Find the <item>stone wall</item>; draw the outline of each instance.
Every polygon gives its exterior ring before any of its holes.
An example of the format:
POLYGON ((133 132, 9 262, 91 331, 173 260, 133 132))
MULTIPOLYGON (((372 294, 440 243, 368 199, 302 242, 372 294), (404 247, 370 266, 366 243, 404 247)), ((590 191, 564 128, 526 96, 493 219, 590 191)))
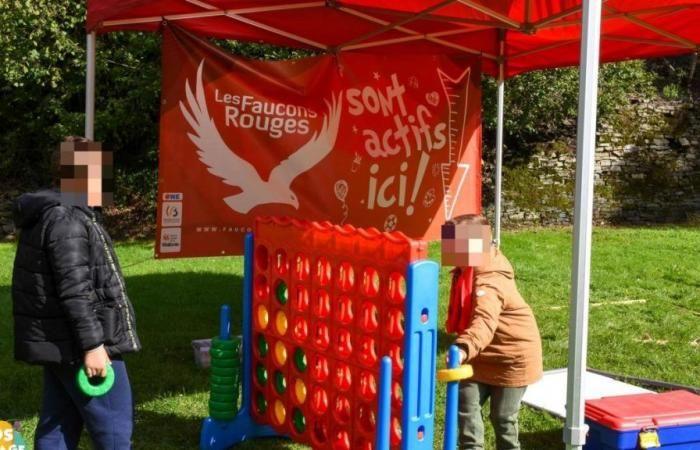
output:
MULTIPOLYGON (((594 218, 598 224, 696 223, 700 221, 700 107, 683 102, 633 100, 615 118, 599 126, 596 160, 594 218)), ((575 170, 575 139, 570 137, 533 145, 530 155, 516 157, 506 150, 504 159, 503 190, 503 226, 536 225, 566 225, 572 223, 575 170)), ((493 215, 493 150, 484 150, 484 205, 488 215, 493 215)))

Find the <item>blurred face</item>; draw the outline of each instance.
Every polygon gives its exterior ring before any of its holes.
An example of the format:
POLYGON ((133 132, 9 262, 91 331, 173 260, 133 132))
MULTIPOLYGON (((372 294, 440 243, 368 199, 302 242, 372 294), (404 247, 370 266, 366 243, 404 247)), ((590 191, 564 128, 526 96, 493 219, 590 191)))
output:
POLYGON ((442 264, 446 266, 464 267, 462 266, 477 267, 485 265, 489 262, 490 256, 490 249, 491 235, 489 225, 465 224, 461 224, 457 225, 449 223, 442 226, 442 264))
POLYGON ((111 205, 113 201, 113 159, 112 152, 102 151, 100 143, 84 141, 66 141, 61 144, 60 152, 61 180, 60 185, 62 203, 78 206, 103 207, 111 205))

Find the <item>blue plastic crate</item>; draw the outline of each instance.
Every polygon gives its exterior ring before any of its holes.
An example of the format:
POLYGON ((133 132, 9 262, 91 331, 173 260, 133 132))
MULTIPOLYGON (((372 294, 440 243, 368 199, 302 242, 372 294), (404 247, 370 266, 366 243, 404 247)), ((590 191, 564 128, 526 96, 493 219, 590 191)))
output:
POLYGON ((661 394, 645 394, 604 398, 586 403, 586 416, 589 429, 585 450, 639 450, 639 436, 643 430, 652 430, 656 432, 662 449, 685 450, 700 450, 700 396, 684 391, 674 391, 661 394))

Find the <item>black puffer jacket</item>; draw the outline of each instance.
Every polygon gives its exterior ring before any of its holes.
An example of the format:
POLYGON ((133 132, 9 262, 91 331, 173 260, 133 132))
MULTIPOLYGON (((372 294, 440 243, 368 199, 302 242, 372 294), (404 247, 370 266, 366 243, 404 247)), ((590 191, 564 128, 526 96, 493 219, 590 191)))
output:
POLYGON ((12 289, 15 330, 15 358, 33 364, 76 362, 82 359, 84 352, 104 344, 109 356, 114 356, 139 350, 141 345, 136 332, 134 311, 126 293, 124 279, 110 238, 98 221, 94 211, 89 208, 61 205, 59 193, 52 191, 41 191, 20 196, 14 204, 15 225, 21 232, 14 265, 12 289))

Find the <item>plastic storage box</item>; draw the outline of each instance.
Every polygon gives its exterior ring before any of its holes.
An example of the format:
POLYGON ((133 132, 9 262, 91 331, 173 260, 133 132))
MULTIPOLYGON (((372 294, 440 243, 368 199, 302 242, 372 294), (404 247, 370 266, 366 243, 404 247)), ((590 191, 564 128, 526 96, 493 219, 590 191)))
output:
POLYGON ((590 428, 584 450, 632 450, 647 448, 657 448, 679 450, 700 450, 700 396, 686 391, 673 391, 659 394, 654 393, 603 398, 586 402, 586 420, 590 428))
POLYGON ((192 341, 192 345, 194 352, 194 357, 195 363, 198 368, 209 368, 211 364, 211 358, 210 354, 211 344, 212 339, 200 339, 192 341))

